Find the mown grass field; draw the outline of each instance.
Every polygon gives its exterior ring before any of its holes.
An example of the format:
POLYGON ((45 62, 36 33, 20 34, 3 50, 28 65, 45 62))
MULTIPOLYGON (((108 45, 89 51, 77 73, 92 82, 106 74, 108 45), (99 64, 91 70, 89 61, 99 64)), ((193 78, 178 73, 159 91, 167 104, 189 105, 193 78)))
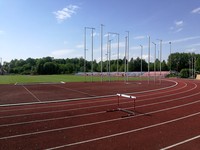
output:
MULTIPOLYGON (((101 81, 101 77, 97 76, 93 76, 93 78, 90 76, 84 77, 86 76, 68 75, 1 75, 0 78, 0 84, 8 84, 25 83, 50 83, 67 82, 82 82, 101 81)), ((110 77, 112 78, 107 77, 103 77, 103 81, 124 80, 124 78, 120 77, 119 78, 115 77, 110 77)), ((130 80, 138 80, 138 78, 130 78, 130 80)))

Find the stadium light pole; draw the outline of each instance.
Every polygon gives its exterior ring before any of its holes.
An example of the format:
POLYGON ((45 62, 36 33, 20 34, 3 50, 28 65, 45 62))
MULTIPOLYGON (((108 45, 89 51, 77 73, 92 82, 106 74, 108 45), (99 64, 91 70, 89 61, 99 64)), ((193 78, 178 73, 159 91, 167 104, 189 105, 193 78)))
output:
POLYGON ((93 32, 95 29, 96 28, 89 27, 85 27, 84 30, 84 55, 85 59, 84 64, 85 80, 86 82, 86 52, 87 48, 86 43, 86 38, 87 36, 86 35, 87 29, 90 29, 92 33, 91 44, 91 60, 92 58, 91 63, 91 80, 93 83, 93 36, 94 36, 93 32))
POLYGON ((84 29, 84 69, 85 81, 86 83, 86 26, 84 29))
MULTIPOLYGON (((117 77, 119 73, 119 36, 121 35, 117 34, 118 36, 118 46, 117 59, 117 77)), ((119 78, 118 79, 119 81, 119 78)))
POLYGON ((148 50, 148 83, 149 85, 150 77, 150 36, 148 36, 149 41, 148 50))
POLYGON ((127 34, 127 82, 129 80, 128 76, 129 70, 129 64, 128 66, 129 60, 129 33, 131 32, 127 31, 126 30, 127 34))
POLYGON ((144 46, 140 45, 141 49, 141 80, 142 78, 142 59, 143 51, 143 47, 144 46))
POLYGON ((103 26, 105 25, 101 24, 101 42, 100 40, 101 46, 101 83, 103 80, 103 26))
MULTIPOLYGON (((162 40, 160 39, 156 39, 160 41, 160 85, 161 83, 161 78, 162 64, 162 40)), ((159 56, 158 55, 158 57, 159 57, 159 56)))
POLYGON ((171 57, 171 48, 172 42, 171 41, 169 42, 170 46, 170 75, 171 73, 171 68, 172 64, 171 57))
POLYGON ((127 39, 128 37, 126 35, 125 40, 125 51, 124 64, 124 81, 127 82, 126 74, 127 68, 126 70, 127 64, 126 66, 127 60, 126 62, 127 56, 127 39))
POLYGON ((154 44, 155 48, 154 61, 154 83, 155 85, 156 75, 156 43, 152 42, 154 44))
MULTIPOLYGON (((108 32, 108 35, 117 35, 118 46, 116 47, 118 47, 117 50, 117 73, 118 75, 119 65, 119 33, 112 32, 108 32)), ((109 39, 108 38, 108 40, 109 40, 109 39)))
POLYGON ((91 67, 91 71, 92 75, 91 80, 93 83, 93 45, 94 33, 93 35, 94 28, 91 28, 92 32, 92 40, 91 44, 92 54, 92 58, 91 67))
POLYGON ((109 68, 109 55, 110 57, 109 50, 109 36, 110 36, 108 32, 107 37, 107 76, 108 78, 109 68))

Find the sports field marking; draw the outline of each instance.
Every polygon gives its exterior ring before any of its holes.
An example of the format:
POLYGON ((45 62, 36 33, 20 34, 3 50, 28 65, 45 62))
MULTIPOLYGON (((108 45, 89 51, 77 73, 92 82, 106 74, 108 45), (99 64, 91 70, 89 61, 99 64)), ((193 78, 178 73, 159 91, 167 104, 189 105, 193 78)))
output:
MULTIPOLYGON (((173 92, 176 91, 186 88, 188 84, 187 83, 183 83, 186 85, 179 87, 181 88, 172 89, 165 91, 159 91, 159 94, 172 92, 173 90, 173 92)), ((141 94, 143 95, 141 95, 136 96, 140 98, 143 97, 148 96, 157 95, 157 93, 153 91, 152 92, 154 93, 150 93, 145 95, 142 93, 141 94)), ((164 90, 166 90, 165 88, 164 90)), ((127 94, 129 94, 128 92, 127 94)), ((151 92, 151 91, 150 90, 150 92, 151 92)))
MULTIPOLYGON (((42 122, 50 121, 55 120, 53 121, 63 119, 68 119, 72 118, 81 117, 95 115, 99 114, 106 113, 105 111, 100 111, 98 112, 92 113, 88 113, 84 114, 71 116, 65 117, 54 118, 48 119, 37 120, 25 122, 16 123, 8 124, 0 125, 0 127, 7 126, 11 126, 20 125, 33 123, 42 122)), ((168 100, 165 101, 152 103, 138 106, 135 107, 137 108, 147 107, 150 106, 157 105, 165 103, 167 103, 175 101, 186 98, 190 97, 190 95, 186 96, 188 97, 182 97, 174 99, 168 100)), ((43 113, 37 113, 40 114, 44 114, 53 113, 55 112, 47 112, 43 113)), ((127 107, 124 109, 131 109, 134 107, 127 107)), ((193 96, 200 94, 200 91, 199 93, 195 93, 193 96)), ((12 116, 14 117, 18 117, 20 116, 12 116)), ((72 110, 68 110, 66 111, 70 111, 72 110)), ((62 112, 64 111, 60 111, 58 112, 62 112)), ((31 114, 29 115, 33 115, 35 114, 31 114)), ((139 116, 141 115, 138 115, 135 117, 139 116)), ((24 117, 22 116, 24 115, 21 116, 19 117, 24 117)), ((65 110, 64 112, 66 112, 65 110)))
POLYGON ((39 102, 41 102, 39 98, 37 97, 29 90, 23 85, 21 86, 30 94, 39 102))
MULTIPOLYGON (((13 106, 23 105, 39 104, 43 104, 62 102, 73 101, 84 100, 97 99, 102 98, 115 97, 115 95, 107 95, 103 96, 97 96, 93 97, 79 98, 75 99, 63 100, 59 100, 47 102, 33 103, 28 103, 16 104, 0 105, 1 106, 8 106, 6 107, 13 106)), ((32 108, 29 108, 17 109, 1 110, 0 112, 4 112, 20 110, 30 110, 34 109, 47 108, 53 108, 61 106, 59 105, 55 105, 57 106, 40 107, 34 108, 36 107, 32 108)), ((73 104, 67 104, 67 106, 82 104, 98 103, 98 101, 100 102, 107 101, 113 101, 113 100, 94 100, 96 101, 88 102, 84 102, 73 104)), ((166 88, 163 88, 154 90, 143 91, 143 93, 144 93, 157 91, 165 89, 166 88)), ((173 91, 178 90, 182 89, 182 88, 186 87, 187 83, 185 86, 174 90, 173 91)), ((167 93, 172 91, 173 90, 162 92, 163 93, 167 93)), ((135 94, 139 92, 135 92, 133 93, 126 93, 129 94, 135 94)), ((148 94, 144 96, 151 95, 155 95, 153 94, 148 94)), ((137 96, 140 97, 144 97, 142 96, 137 96)), ((178 84, 176 81, 176 85, 178 84)), ((64 107, 66 106, 61 105, 64 107)))
MULTIPOLYGON (((49 101, 32 102, 23 103, 11 104, 4 104, 0 105, 0 107, 18 106, 27 105, 42 104, 54 103, 63 102, 73 101, 86 100, 99 98, 103 98, 112 97, 116 95, 114 94, 112 95, 97 96, 91 97, 75 98, 69 99, 49 101)), ((178 85, 178 82, 170 80, 165 80, 167 81, 176 83, 175 84, 170 86, 156 89, 143 91, 138 92, 126 93, 124 94, 136 94, 145 93, 157 91, 161 91, 160 90, 172 88, 178 85)))
POLYGON ((32 85, 52 85, 61 84, 65 84, 65 82, 61 81, 59 82, 40 82, 26 83, 17 83, 17 82, 13 85, 19 86, 17 85, 21 86, 32 85))
MULTIPOLYGON (((28 116, 33 115, 44 114, 53 113, 62 112, 66 112, 76 110, 88 109, 101 107, 110 106, 116 105, 117 103, 113 104, 108 104, 95 106, 76 108, 65 110, 55 111, 36 113, 24 114, 20 115, 16 115, 6 116, 0 117, 0 119, 4 118, 5 120, 5 118, 20 117, 28 116)), ((200 92, 197 93, 183 97, 181 97, 169 100, 158 102, 147 104, 135 107, 137 108, 150 106, 155 105, 166 103, 176 101, 178 100, 187 98, 200 94, 200 92)), ((130 109, 134 107, 128 107, 124 109, 130 109)), ((129 102, 123 102, 126 103, 131 103, 129 102)), ((157 97, 157 98, 161 98, 162 96, 161 97, 157 97)), ((146 100, 148 100, 147 98, 146 100)))
MULTIPOLYGON (((115 104, 107 104, 95 106, 85 107, 70 109, 66 110, 54 111, 48 112, 34 113, 26 114, 18 115, 14 115, 4 116, 0 117, 0 119, 3 118, 10 118, 15 117, 26 116, 31 115, 44 114, 51 113, 64 112, 76 110, 88 109, 101 107, 110 106, 116 105, 118 103, 113 103, 115 104)), ((177 100, 186 98, 194 96, 199 94, 199 92, 191 95, 185 96, 187 97, 182 97, 173 99, 160 102, 153 103, 144 105, 147 106, 149 106, 159 104, 165 103, 177 100)), ((137 102, 147 101, 145 100, 153 99, 151 98, 146 98, 148 99, 144 99, 140 101, 137 102)), ((156 98, 160 98, 165 97, 167 96, 161 96, 157 97, 153 97, 156 98)), ((123 104, 127 103, 131 103, 129 102, 122 102, 123 104)), ((43 108, 47 108, 49 107, 45 107, 43 108)), ((33 109, 35 108, 31 108, 29 109, 33 109)), ((180 93, 175 93, 178 94, 180 93)), ((167 95, 170 96, 172 95, 167 95)), ((39 109, 41 108, 36 108, 39 109)), ((24 110, 26 109, 21 109, 24 110)), ((184 92, 186 92, 185 90, 184 92)), ((29 110, 28 108, 27 110, 29 110)))
POLYGON ((77 90, 76 90, 69 88, 56 85, 53 85, 53 86, 64 89, 75 92, 80 93, 86 95, 95 97, 96 96, 98 95, 93 95, 88 93, 77 90))
POLYGON ((192 114, 182 117, 167 121, 156 124, 155 124, 148 126, 144 127, 131 130, 127 131, 114 134, 109 135, 96 138, 83 141, 73 143, 59 146, 50 148, 47 149, 49 150, 57 149, 61 148, 68 147, 76 145, 84 144, 87 143, 101 140, 111 138, 118 136, 119 136, 132 133, 140 131, 145 130, 156 127, 172 123, 186 119, 200 115, 200 112, 192 114))
MULTIPOLYGON (((15 138, 27 136, 29 136, 33 135, 46 133, 51 132, 59 131, 75 128, 89 126, 100 124, 114 122, 114 121, 118 121, 122 120, 129 119, 137 117, 144 116, 147 114, 149 115, 153 114, 167 111, 179 108, 184 107, 198 103, 200 103, 200 100, 193 102, 177 106, 163 109, 150 112, 144 113, 146 114, 141 114, 134 116, 127 117, 123 118, 119 118, 107 120, 96 122, 84 124, 73 126, 66 127, 62 128, 59 128, 47 130, 35 132, 16 135, 3 137, 0 137, 0 140, 15 138)), ((199 111, 198 113, 194 113, 197 115, 199 115, 200 113, 199 111)), ((186 119, 187 118, 185 115, 184 117, 180 117, 186 119)), ((116 134, 113 134, 109 136, 113 137, 115 136, 112 136, 116 134)), ((165 122, 171 122, 171 120, 167 121, 165 122)), ((196 116, 194 115, 187 115, 190 116, 196 116)), ((141 129, 146 128, 148 127, 144 127, 141 129)), ((122 132, 122 133, 126 133, 127 132, 122 132)), ((176 120, 178 119, 174 119, 172 120, 176 120)), ((156 125, 152 125, 150 126, 154 126, 156 125)), ((158 123, 161 124, 163 123, 158 123)), ((139 129, 134 129, 137 130, 139 129)), ((128 132, 130 131, 126 131, 128 132)))
MULTIPOLYGON (((148 98, 141 100, 137 101, 139 102, 146 101, 148 99, 149 100, 157 98, 163 98, 171 96, 180 94, 184 93, 189 92, 197 88, 198 87, 197 84, 194 83, 195 86, 192 88, 191 88, 188 90, 176 93, 168 95, 167 94, 162 96, 156 97, 148 98)), ((179 90, 182 89, 181 87, 179 90)), ((167 91, 166 93, 168 93, 167 91)), ((175 90, 174 89, 174 91, 175 91, 175 90)), ((159 92, 159 94, 160 94, 160 93, 159 92)))
POLYGON ((167 150, 175 147, 186 143, 190 142, 199 138, 200 138, 200 135, 196 136, 186 140, 180 142, 169 146, 161 149, 162 150, 167 150))

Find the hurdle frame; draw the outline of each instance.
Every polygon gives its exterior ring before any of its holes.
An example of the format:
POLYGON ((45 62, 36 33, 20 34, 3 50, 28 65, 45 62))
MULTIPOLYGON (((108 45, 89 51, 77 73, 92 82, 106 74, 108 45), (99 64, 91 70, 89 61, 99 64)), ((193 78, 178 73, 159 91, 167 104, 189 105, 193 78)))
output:
POLYGON ((108 110, 107 111, 107 112, 111 112, 120 111, 124 112, 128 114, 127 116, 132 116, 136 114, 135 111, 135 105, 136 107, 135 102, 136 98, 137 97, 124 94, 120 94, 118 93, 116 94, 117 96, 117 108, 116 109, 108 110), (125 109, 120 107, 120 97, 125 97, 126 98, 133 99, 133 111, 125 109))

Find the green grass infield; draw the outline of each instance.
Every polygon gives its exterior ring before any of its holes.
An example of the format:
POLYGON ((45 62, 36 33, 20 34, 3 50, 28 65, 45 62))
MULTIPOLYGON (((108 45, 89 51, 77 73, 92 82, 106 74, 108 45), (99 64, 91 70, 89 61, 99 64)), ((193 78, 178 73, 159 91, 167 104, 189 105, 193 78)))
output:
MULTIPOLYGON (((29 83, 52 83, 69 82, 96 82, 105 81, 103 82, 110 81, 122 81, 126 79, 123 77, 112 77, 104 76, 102 79, 101 76, 86 76, 70 75, 1 75, 0 78, 0 84, 12 84, 29 83)), ((132 78, 132 77, 128 79, 131 80, 140 80, 140 78, 132 78)))

